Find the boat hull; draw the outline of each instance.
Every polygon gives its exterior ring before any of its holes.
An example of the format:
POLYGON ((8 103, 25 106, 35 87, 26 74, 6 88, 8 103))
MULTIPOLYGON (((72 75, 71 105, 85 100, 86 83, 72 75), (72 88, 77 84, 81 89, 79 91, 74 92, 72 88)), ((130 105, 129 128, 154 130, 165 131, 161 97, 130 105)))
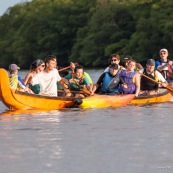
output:
POLYGON ((91 96, 83 99, 83 103, 80 105, 78 106, 81 108, 99 108, 116 107, 116 108, 127 105, 135 96, 134 94, 117 95, 100 95, 96 94, 93 96, 91 96))
POLYGON ((169 102, 172 100, 172 96, 171 93, 164 89, 163 90, 165 91, 161 91, 163 89, 160 89, 161 93, 156 95, 148 96, 137 97, 135 98, 131 101, 130 102, 129 104, 131 105, 135 105, 148 104, 158 103, 169 102))
POLYGON ((74 98, 55 97, 43 96, 17 91, 10 89, 8 74, 6 70, 1 68, 0 71, 0 94, 1 100, 8 108, 17 110, 18 109, 24 109, 22 110, 30 109, 34 109, 51 110, 55 110, 63 108, 70 107, 74 106, 74 98))

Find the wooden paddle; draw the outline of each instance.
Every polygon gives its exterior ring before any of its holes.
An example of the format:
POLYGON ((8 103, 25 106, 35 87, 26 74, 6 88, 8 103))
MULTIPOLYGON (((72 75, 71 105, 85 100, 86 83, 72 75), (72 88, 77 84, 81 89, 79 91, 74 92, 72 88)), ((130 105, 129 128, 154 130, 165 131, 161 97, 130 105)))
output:
POLYGON ((65 67, 58 70, 60 72, 68 69, 72 67, 70 66, 66 67, 65 67))
POLYGON ((91 92, 86 89, 88 88, 84 87, 81 87, 80 91, 81 91, 87 95, 89 95, 87 96, 91 95, 91 92))
MULTIPOLYGON (((160 82, 158 82, 155 80, 149 77, 142 73, 140 73, 139 71, 137 72, 146 78, 158 84, 160 84, 160 82)), ((173 87, 169 86, 164 87, 168 89, 166 90, 170 90, 168 91, 173 92, 173 87)))
MULTIPOLYGON (((90 95, 91 95, 90 91, 88 91, 86 87, 83 86, 82 88, 79 84, 75 84, 79 86, 80 86, 80 90, 78 91, 71 91, 70 89, 70 92, 74 93, 85 94, 89 96, 90 95)), ((66 89, 68 89, 68 85, 64 82, 62 82, 62 83, 66 89)), ((64 92, 64 90, 58 90, 58 92, 64 92)))

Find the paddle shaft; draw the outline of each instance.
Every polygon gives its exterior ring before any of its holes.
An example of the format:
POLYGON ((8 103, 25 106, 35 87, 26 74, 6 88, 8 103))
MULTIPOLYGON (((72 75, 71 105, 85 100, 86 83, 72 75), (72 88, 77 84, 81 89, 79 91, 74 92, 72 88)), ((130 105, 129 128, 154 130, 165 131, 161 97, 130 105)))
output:
MULTIPOLYGON (((80 91, 69 90, 71 91, 69 92, 76 93, 84 94, 84 92, 80 90, 80 91)), ((63 93, 65 91, 63 90, 57 90, 58 92, 63 93)))
MULTIPOLYGON (((139 74, 140 74, 146 78, 158 84, 160 84, 160 82, 158 82, 155 80, 149 77, 144 74, 139 72, 139 74)), ((169 86, 164 87, 166 88, 172 92, 173 92, 173 87, 169 86)))
MULTIPOLYGON (((88 89, 84 87, 80 87, 82 88, 78 91, 71 91, 69 92, 79 93, 83 93, 89 95, 91 95, 90 91, 86 90, 88 89)), ((68 89, 68 85, 64 82, 62 82, 64 86, 64 89, 68 89)), ((77 86, 81 86, 80 85, 76 83, 77 86)), ((58 91, 60 91, 59 89, 58 91)), ((64 91, 63 89, 62 91, 64 91)))
POLYGON ((65 67, 58 70, 60 72, 68 69, 72 67, 70 66, 66 67, 65 67))

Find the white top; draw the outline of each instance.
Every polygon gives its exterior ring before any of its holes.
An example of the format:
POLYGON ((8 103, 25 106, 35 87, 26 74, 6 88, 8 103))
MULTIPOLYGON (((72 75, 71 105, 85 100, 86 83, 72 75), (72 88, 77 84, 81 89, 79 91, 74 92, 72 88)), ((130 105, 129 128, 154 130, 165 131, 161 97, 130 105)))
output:
POLYGON ((57 81, 60 81, 61 79, 61 78, 57 69, 55 69, 49 72, 47 72, 43 71, 36 74, 32 79, 32 85, 34 85, 39 84, 40 86, 40 93, 38 94, 42 95, 57 96, 57 81))
MULTIPOLYGON (((156 70, 156 72, 155 72, 158 77, 158 81, 161 82, 166 82, 165 78, 164 78, 160 72, 156 70)), ((144 71, 144 69, 142 69, 138 72, 143 73, 144 71)), ((154 72, 150 74, 152 75, 153 76, 154 76, 154 72)))

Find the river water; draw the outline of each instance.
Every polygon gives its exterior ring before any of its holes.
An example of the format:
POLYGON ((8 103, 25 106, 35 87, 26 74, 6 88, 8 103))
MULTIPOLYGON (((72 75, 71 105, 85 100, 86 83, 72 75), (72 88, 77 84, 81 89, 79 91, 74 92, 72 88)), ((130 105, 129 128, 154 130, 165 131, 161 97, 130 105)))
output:
MULTIPOLYGON (((47 112, 25 112, 21 114, 8 111, 6 107, 0 101, 0 173, 59 173, 146 173, 173 172, 173 110, 173 102, 141 106, 127 106, 119 108, 93 109, 66 109, 47 112)), ((88 70, 95 82, 103 70, 88 70)))

